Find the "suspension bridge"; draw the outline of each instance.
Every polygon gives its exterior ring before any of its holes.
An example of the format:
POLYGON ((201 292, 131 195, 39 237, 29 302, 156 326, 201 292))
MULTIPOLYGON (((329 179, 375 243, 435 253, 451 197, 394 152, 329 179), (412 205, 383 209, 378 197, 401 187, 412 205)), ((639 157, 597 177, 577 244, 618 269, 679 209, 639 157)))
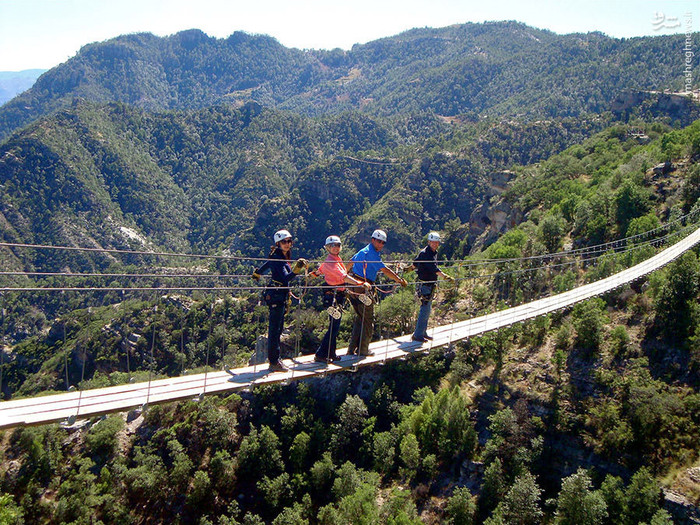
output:
MULTIPOLYGON (((388 337, 370 344, 371 356, 347 356, 347 348, 337 350, 342 360, 328 364, 314 362, 313 354, 285 360, 288 371, 271 373, 265 364, 117 385, 111 387, 69 391, 65 393, 18 399, 0 402, 0 428, 61 422, 71 424, 80 419, 117 412, 146 408, 150 405, 187 399, 200 399, 206 395, 226 392, 247 391, 261 385, 288 382, 375 365, 444 347, 456 342, 570 307, 579 302, 605 294, 639 279, 671 262, 700 242, 700 228, 695 224, 681 228, 682 238, 653 256, 631 267, 590 283, 579 286, 567 291, 476 317, 435 327, 429 331, 433 339, 427 343, 412 342, 410 334, 397 337, 388 337)), ((578 254, 603 253, 613 251, 624 242, 617 242, 579 250, 578 254)), ((42 290, 47 288, 0 288, 0 291, 42 290)), ((558 254, 548 254, 542 258, 554 259, 558 254)), ((657 241, 663 244, 670 236, 657 241)), ((254 287, 240 287, 237 289, 254 289, 254 287)), ((629 243, 632 238, 622 240, 629 243)))

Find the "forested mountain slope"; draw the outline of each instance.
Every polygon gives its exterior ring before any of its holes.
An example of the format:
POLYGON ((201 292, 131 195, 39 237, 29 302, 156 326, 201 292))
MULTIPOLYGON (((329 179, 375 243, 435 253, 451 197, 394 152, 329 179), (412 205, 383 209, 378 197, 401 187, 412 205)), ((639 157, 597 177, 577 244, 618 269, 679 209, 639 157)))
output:
MULTIPOLYGON (((491 179, 510 164, 536 161, 590 135, 605 125, 606 119, 574 119, 523 124, 486 122, 476 127, 454 127, 428 115, 391 120, 354 114, 311 118, 264 108, 252 102, 238 109, 223 106, 190 112, 151 113, 121 104, 102 106, 80 102, 35 123, 0 145, 0 209, 3 241, 84 246, 154 248, 205 253, 226 250, 257 256, 266 254, 270 233, 283 224, 296 234, 300 251, 314 254, 330 232, 346 236, 346 242, 360 246, 378 223, 391 231, 388 248, 392 251, 413 251, 426 230, 443 228, 448 219, 467 224, 475 207, 486 200, 491 179)), ((57 269, 69 264, 74 254, 44 256, 36 254, 36 260, 23 263, 57 269)))

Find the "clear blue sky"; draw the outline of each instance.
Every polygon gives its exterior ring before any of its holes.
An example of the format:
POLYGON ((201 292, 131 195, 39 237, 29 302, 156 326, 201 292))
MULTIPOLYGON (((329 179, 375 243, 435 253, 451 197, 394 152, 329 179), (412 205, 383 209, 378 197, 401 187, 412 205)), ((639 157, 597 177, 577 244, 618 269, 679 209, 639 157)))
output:
POLYGON ((323 49, 342 48, 396 34, 415 27, 442 27, 454 24, 500 20, 517 20, 532 26, 560 33, 599 31, 614 37, 685 33, 689 12, 693 32, 700 30, 700 3, 696 0, 589 0, 585 1, 545 0, 528 1, 518 0, 349 0, 342 2, 327 0, 0 0, 0 71, 16 71, 35 68, 48 69, 74 56, 82 45, 128 33, 149 32, 162 36, 197 27, 212 37, 223 38, 238 30, 271 35, 287 47, 323 49))

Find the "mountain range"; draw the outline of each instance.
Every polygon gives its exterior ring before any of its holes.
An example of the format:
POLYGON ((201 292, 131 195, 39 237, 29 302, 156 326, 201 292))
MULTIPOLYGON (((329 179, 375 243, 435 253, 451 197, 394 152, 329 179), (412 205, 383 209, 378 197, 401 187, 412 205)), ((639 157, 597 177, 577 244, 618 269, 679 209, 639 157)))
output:
MULTIPOLYGON (((198 30, 187 30, 165 38, 146 33, 128 35, 84 46, 76 56, 44 74, 32 88, 0 108, 0 138, 47 113, 71 104, 76 99, 103 102, 122 102, 148 110, 195 109, 218 105, 236 106, 250 101, 306 115, 319 115, 353 110, 376 115, 394 115, 426 110, 445 117, 490 115, 541 118, 573 116, 608 110, 616 96, 624 90, 681 90, 683 86, 682 51, 686 35, 613 39, 599 33, 560 35, 514 22, 495 22, 482 24, 465 24, 436 29, 416 29, 344 50, 301 50, 285 47, 271 37, 236 32, 224 40, 210 37, 198 30)), ((691 34, 691 44, 698 48, 700 35, 691 34)), ((697 79, 700 68, 695 64, 692 72, 697 79)))

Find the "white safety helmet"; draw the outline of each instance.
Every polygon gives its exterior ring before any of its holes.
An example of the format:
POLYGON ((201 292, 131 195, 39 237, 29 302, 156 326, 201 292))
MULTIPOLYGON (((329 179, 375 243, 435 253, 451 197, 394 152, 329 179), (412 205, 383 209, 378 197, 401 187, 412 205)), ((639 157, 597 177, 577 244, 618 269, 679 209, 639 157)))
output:
POLYGON ((377 229, 373 232, 371 238, 386 242, 387 241, 387 237, 386 233, 382 230, 377 229))
POLYGON ((274 235, 274 243, 276 244, 285 239, 292 238, 292 236, 290 232, 286 230, 283 230, 285 229, 277 231, 274 235))
POLYGON ((342 244, 340 239, 339 237, 334 235, 331 235, 326 238, 325 243, 326 246, 330 244, 342 244))
POLYGON ((441 240, 441 238, 438 232, 430 232, 427 237, 427 240, 430 241, 435 241, 440 242, 441 240))

